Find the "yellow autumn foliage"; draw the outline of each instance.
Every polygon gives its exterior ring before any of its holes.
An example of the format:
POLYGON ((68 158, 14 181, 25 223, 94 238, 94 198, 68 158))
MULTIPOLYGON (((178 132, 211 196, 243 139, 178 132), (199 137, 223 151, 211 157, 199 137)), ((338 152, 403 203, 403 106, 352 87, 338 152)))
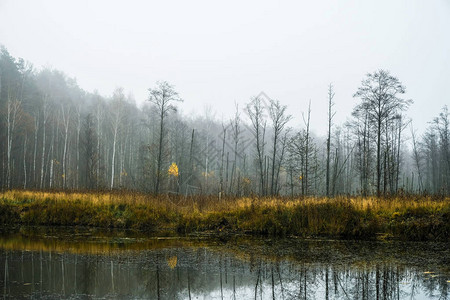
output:
POLYGON ((174 161, 169 168, 168 170, 168 174, 169 176, 171 175, 177 177, 178 177, 179 173, 178 171, 178 167, 174 161))

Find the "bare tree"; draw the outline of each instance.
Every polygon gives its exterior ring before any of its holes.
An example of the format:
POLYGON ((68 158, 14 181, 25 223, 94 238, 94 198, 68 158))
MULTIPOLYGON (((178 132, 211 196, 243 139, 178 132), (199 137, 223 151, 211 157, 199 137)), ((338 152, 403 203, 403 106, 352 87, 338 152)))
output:
POLYGON ((265 155, 265 134, 266 124, 262 102, 261 97, 254 97, 251 101, 247 106, 247 112, 250 118, 252 125, 253 130, 253 134, 255 138, 255 142, 257 158, 258 169, 259 173, 260 193, 262 195, 266 195, 266 190, 265 188, 266 180, 264 163, 265 155))
POLYGON ((327 153, 326 162, 326 196, 329 196, 330 178, 330 158, 331 140, 331 136, 332 120, 336 112, 332 112, 332 108, 334 104, 332 100, 333 100, 335 94, 333 90, 333 86, 334 85, 330 84, 328 90, 328 132, 326 149, 327 153))
MULTIPOLYGON (((273 134, 272 162, 271 179, 270 190, 270 194, 273 195, 277 192, 278 188, 277 188, 275 179, 277 178, 275 170, 277 164, 282 165, 277 158, 277 154, 279 145, 278 144, 280 137, 282 134, 285 126, 292 118, 292 116, 286 113, 287 106, 281 104, 278 100, 274 100, 270 99, 269 115, 272 122, 273 134)), ((284 145, 283 143, 282 156, 283 158, 284 150, 284 145)))
POLYGON ((167 82, 163 81, 164 82, 157 82, 157 86, 153 89, 149 88, 149 101, 155 105, 158 111, 160 124, 159 129, 159 140, 158 147, 157 166, 155 184, 155 194, 159 193, 160 186, 163 157, 164 140, 165 132, 165 119, 170 111, 175 111, 176 107, 174 106, 174 102, 181 102, 183 101, 175 90, 174 87, 167 82))
POLYGON ((311 101, 309 101, 308 111, 307 114, 306 119, 304 114, 302 114, 303 120, 305 124, 306 128, 305 145, 305 155, 304 174, 302 180, 302 194, 304 195, 308 195, 308 183, 309 169, 310 147, 310 121, 311 105, 311 101))
MULTIPOLYGON (((294 189, 297 180, 300 182, 301 196, 308 195, 310 183, 309 179, 312 172, 310 165, 310 161, 313 160, 313 164, 315 165, 314 158, 316 154, 316 148, 310 135, 309 129, 310 109, 308 109, 308 116, 304 118, 306 128, 300 130, 290 138, 287 146, 288 152, 287 169, 290 182, 289 184, 291 191, 291 196, 294 196, 294 189)), ((312 169, 316 169, 316 165, 312 168, 312 169)))
POLYGON ((376 173, 377 171, 376 187, 377 195, 381 196, 382 162, 381 150, 382 148, 382 134, 385 130, 384 126, 386 122, 396 116, 398 112, 406 110, 412 102, 412 100, 406 100, 397 96, 405 93, 405 88, 397 78, 393 76, 392 77, 388 71, 380 70, 373 73, 367 74, 367 78, 363 80, 354 97, 360 98, 362 102, 354 108, 353 114, 362 114, 367 113, 369 123, 376 133, 376 173))
MULTIPOLYGON (((230 119, 231 130, 231 134, 233 142, 234 147, 233 152, 234 150, 234 159, 231 174, 231 178, 230 182, 229 193, 231 194, 235 181, 237 184, 237 186, 235 190, 238 194, 239 190, 239 180, 235 180, 236 172, 237 174, 238 158, 238 147, 242 137, 241 121, 238 104, 234 104, 236 108, 234 117, 231 121, 230 119)), ((238 178, 239 176, 241 174, 238 174, 238 178)))
POLYGON ((219 200, 220 200, 224 192, 223 176, 224 166, 224 159, 225 147, 226 133, 226 129, 227 129, 222 123, 222 129, 223 133, 222 142, 221 161, 220 168, 220 179, 219 196, 219 200))

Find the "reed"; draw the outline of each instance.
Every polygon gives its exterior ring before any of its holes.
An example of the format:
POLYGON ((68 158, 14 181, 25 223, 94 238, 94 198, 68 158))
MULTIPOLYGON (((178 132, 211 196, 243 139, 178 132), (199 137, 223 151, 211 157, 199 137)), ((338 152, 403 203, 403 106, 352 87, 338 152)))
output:
POLYGON ((449 240, 450 232, 450 198, 436 198, 418 195, 386 198, 365 197, 338 197, 334 198, 312 197, 291 199, 282 197, 250 198, 252 197, 219 199, 211 196, 201 196, 186 198, 178 196, 154 196, 130 191, 112 192, 73 192, 29 191, 13 190, 0 193, 0 225, 12 225, 89 226, 111 228, 128 228, 148 231, 173 230, 183 233, 211 231, 216 232, 232 232, 281 236, 292 235, 305 237, 316 236, 327 236, 362 239, 381 238, 395 238, 411 240, 449 240))

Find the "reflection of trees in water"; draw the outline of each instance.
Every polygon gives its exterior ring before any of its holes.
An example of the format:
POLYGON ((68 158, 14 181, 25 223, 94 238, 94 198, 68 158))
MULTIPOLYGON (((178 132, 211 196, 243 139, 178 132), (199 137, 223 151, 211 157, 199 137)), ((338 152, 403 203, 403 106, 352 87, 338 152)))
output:
POLYGON ((39 297, 48 296, 52 297, 83 296, 123 298, 180 299, 194 299, 199 296, 220 299, 310 299, 315 297, 321 299, 396 299, 413 298, 420 295, 430 298, 436 297, 442 299, 448 299, 448 275, 428 273, 418 267, 408 267, 392 262, 381 262, 356 265, 333 263, 298 262, 283 260, 267 260, 254 256, 247 260, 238 259, 231 255, 202 248, 192 249, 174 248, 151 251, 127 252, 104 255, 81 255, 64 253, 20 251, 1 251, 0 280, 4 298, 17 298, 32 295, 39 297))

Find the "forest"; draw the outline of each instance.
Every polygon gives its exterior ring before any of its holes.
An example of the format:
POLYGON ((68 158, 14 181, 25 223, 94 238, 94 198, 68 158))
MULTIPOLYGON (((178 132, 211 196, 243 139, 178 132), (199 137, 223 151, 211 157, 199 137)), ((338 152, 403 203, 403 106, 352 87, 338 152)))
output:
POLYGON ((339 108, 334 102, 334 88, 332 84, 323 93, 329 96, 313 101, 327 101, 328 111, 311 113, 310 107, 301 113, 302 124, 291 125, 293 113, 279 100, 270 99, 263 93, 250 98, 244 108, 236 105, 234 117, 227 121, 218 121, 211 111, 201 116, 186 116, 176 108, 184 96, 178 94, 175 86, 163 81, 149 84, 147 101, 139 107, 132 95, 126 95, 123 88, 116 88, 110 96, 87 92, 63 72, 52 68, 36 68, 24 59, 14 57, 2 46, 0 57, 0 185, 2 190, 21 189, 30 190, 132 190, 150 194, 201 195, 212 195, 220 197, 265 196, 333 196, 345 195, 378 196, 416 194, 450 196, 450 116, 447 106, 442 107, 441 113, 431 120, 424 134, 417 134, 407 113, 413 101, 404 97, 407 88, 388 70, 371 70, 355 88, 354 97, 359 100, 345 124, 335 124, 332 117, 339 108), (316 136, 309 126, 315 114, 328 114, 327 136, 316 136))

